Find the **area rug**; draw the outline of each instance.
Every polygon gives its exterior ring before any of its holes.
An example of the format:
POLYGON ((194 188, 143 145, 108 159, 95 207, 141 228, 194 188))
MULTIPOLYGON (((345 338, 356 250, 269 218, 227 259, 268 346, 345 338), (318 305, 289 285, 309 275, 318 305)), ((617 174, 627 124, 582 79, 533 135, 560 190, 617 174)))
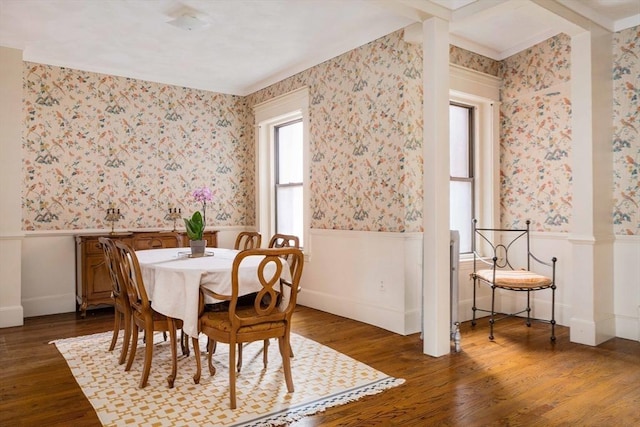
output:
MULTIPOLYGON (((292 334, 292 346, 295 356, 292 360, 292 369, 295 392, 287 393, 277 342, 273 339, 268 351, 268 367, 263 369, 262 342, 247 344, 243 351, 243 367, 237 378, 237 410, 229 410, 228 365, 228 346, 220 343, 213 358, 217 373, 210 377, 203 352, 203 369, 200 384, 194 384, 192 377, 195 371, 195 361, 193 351, 189 357, 180 356, 178 360, 178 373, 173 390, 168 388, 166 378, 170 371, 170 347, 160 334, 155 335, 153 361, 147 387, 138 389, 143 361, 144 344, 140 344, 131 370, 127 372, 117 363, 122 335, 112 353, 107 350, 112 336, 110 332, 53 341, 66 360, 76 380, 95 410, 102 424, 108 426, 136 425, 155 426, 270 426, 285 425, 302 418, 402 384, 404 380, 391 377, 332 349, 298 335, 292 334)), ((205 349, 206 337, 200 337, 200 349, 205 349)))

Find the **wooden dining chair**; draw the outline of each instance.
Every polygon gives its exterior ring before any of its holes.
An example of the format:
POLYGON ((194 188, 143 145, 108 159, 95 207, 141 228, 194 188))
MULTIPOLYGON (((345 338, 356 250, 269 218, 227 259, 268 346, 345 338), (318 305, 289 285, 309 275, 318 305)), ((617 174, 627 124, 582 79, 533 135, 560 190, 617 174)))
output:
MULTIPOLYGON (((290 247, 300 249, 299 239, 298 236, 279 233, 275 233, 271 238, 268 245, 269 248, 277 248, 290 247)), ((264 350, 263 355, 265 368, 267 364, 267 357, 269 341, 265 339, 264 346, 264 350)), ((292 272, 296 268, 295 264, 296 260, 290 257, 285 257, 285 259, 289 265, 292 272)), ((278 303, 280 303, 284 294, 278 294, 278 303)), ((290 349, 290 353, 291 357, 295 357, 292 349, 290 349)), ((297 291, 298 293, 302 290, 299 284, 297 291)))
MULTIPOLYGON (((294 392, 294 387, 291 373, 290 346, 291 320, 296 304, 298 286, 302 272, 304 260, 302 252, 295 248, 270 249, 252 249, 239 252, 234 260, 232 268, 232 289, 229 301, 229 310, 220 312, 202 311, 199 320, 199 331, 207 336, 213 342, 229 343, 229 384, 231 409, 236 409, 236 370, 232 368, 236 362, 236 344, 277 338, 288 392, 294 392), (238 307, 239 290, 242 285, 239 273, 245 260, 253 256, 263 257, 256 271, 256 276, 262 287, 252 306, 238 307), (282 292, 282 269, 287 267, 283 261, 284 257, 294 257, 296 267, 291 275, 291 294, 285 307, 279 307, 277 303, 277 294, 282 292), (262 297, 269 295, 268 299, 262 297)), ((197 369, 193 379, 196 384, 200 382, 201 366, 199 343, 197 337, 192 337, 195 352, 197 369)), ((212 352, 208 351, 208 361, 209 373, 214 376, 215 370, 212 361, 212 352)), ((201 300, 204 300, 204 295, 212 292, 201 286, 201 300)))
POLYGON ((153 354, 154 331, 160 331, 169 333, 172 359, 172 368, 171 373, 168 377, 168 386, 172 388, 176 377, 177 367, 176 328, 182 328, 182 319, 173 319, 153 310, 145 288, 138 260, 134 250, 128 245, 121 241, 115 241, 120 268, 120 274, 125 284, 126 290, 132 313, 133 324, 131 349, 125 370, 129 372, 136 354, 139 328, 144 331, 145 343, 145 352, 143 369, 139 385, 143 389, 146 385, 150 371, 153 354))
POLYGON ((120 275, 119 259, 114 241, 106 237, 99 237, 98 241, 102 248, 105 256, 105 261, 111 282, 112 286, 112 296, 114 304, 114 326, 112 339, 108 350, 112 352, 115 347, 121 326, 121 320, 124 324, 123 342, 118 362, 120 364, 124 364, 131 340, 132 328, 132 313, 124 283, 120 275))
POLYGON ((239 250, 244 250, 251 249, 260 248, 262 239, 262 235, 258 232, 248 231, 243 231, 238 234, 235 242, 234 249, 239 250))

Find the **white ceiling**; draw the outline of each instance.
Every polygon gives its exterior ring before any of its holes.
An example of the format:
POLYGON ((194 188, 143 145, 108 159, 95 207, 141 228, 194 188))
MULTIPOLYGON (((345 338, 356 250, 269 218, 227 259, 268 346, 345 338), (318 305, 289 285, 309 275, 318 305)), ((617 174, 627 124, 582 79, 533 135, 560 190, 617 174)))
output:
POLYGON ((578 20, 586 18, 611 31, 618 31, 640 24, 640 0, 180 0, 22 0, 0 0, 0 46, 23 49, 23 60, 238 95, 246 95, 375 39, 433 16, 449 20, 452 43, 497 60, 503 59, 560 32, 573 33, 578 27, 548 10, 556 8, 574 13, 578 20), (196 17, 206 27, 190 31, 178 28, 168 22, 185 15, 196 17))

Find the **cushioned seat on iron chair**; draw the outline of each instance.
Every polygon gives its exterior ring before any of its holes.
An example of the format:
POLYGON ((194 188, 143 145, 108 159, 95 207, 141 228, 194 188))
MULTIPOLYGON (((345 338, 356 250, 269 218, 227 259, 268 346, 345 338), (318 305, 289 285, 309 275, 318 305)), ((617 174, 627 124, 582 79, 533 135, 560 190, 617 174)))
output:
POLYGON ((477 228, 477 221, 474 218, 472 247, 474 258, 472 277, 474 281, 472 326, 476 325, 476 311, 490 313, 490 332, 489 339, 494 340, 493 330, 495 322, 507 317, 517 316, 526 312, 526 325, 531 326, 532 320, 551 324, 551 340, 555 342, 555 292, 556 288, 555 273, 557 258, 552 256, 550 263, 543 261, 533 255, 530 250, 530 221, 526 220, 526 229, 503 229, 477 228), (526 306, 523 310, 513 313, 505 314, 496 312, 496 289, 501 289, 509 291, 526 292, 526 306), (549 320, 531 317, 531 292, 537 291, 551 289, 551 315, 549 320), (486 284, 492 289, 490 310, 478 308, 476 304, 476 288, 478 284, 486 284), (531 271, 532 261, 551 268, 551 278, 531 271), (512 265, 514 251, 520 251, 523 256, 522 260, 526 263, 526 268, 517 268, 512 265), (487 264, 490 268, 477 268, 483 264, 487 264), (496 318, 496 314, 501 314, 501 318, 496 318), (512 259, 508 258, 511 252, 512 259))

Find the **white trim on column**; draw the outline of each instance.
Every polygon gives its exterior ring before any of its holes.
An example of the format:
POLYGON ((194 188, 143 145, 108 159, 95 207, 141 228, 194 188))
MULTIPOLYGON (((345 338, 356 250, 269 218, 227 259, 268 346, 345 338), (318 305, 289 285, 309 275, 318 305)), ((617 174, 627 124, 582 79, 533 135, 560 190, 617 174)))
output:
POLYGON ((449 69, 449 25, 447 21, 434 17, 423 22, 423 83, 424 89, 423 184, 424 190, 423 219, 424 231, 423 254, 423 353, 433 356, 440 356, 450 352, 450 328, 449 245, 450 241, 449 220, 449 191, 441 191, 449 188, 449 90, 450 86, 449 69))

